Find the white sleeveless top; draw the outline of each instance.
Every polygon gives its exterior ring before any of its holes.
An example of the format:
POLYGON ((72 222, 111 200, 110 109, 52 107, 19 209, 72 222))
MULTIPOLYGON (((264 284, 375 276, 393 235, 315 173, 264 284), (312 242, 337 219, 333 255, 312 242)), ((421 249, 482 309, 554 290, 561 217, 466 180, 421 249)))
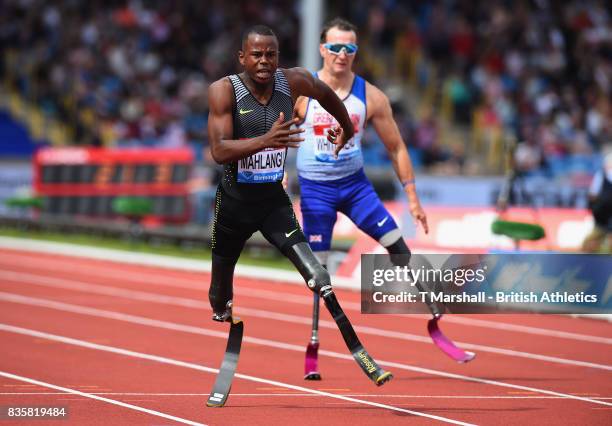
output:
POLYGON ((355 135, 341 150, 337 159, 333 155, 336 145, 327 141, 327 132, 329 128, 338 124, 334 117, 330 114, 314 99, 309 98, 304 121, 300 127, 306 130, 302 135, 305 140, 300 144, 297 155, 297 168, 299 176, 312 180, 318 180, 327 181, 339 179, 355 173, 363 167, 363 157, 361 149, 361 140, 363 136, 366 119, 366 82, 362 77, 355 76, 350 93, 343 101, 355 128, 355 135))

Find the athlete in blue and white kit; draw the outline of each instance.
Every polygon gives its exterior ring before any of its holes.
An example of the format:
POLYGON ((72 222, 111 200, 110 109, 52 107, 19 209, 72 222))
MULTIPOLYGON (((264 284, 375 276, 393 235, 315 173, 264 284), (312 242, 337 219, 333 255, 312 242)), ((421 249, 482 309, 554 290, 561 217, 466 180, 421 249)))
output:
MULTIPOLYGON (((334 119, 315 99, 302 97, 295 103, 295 114, 302 122, 304 142, 299 147, 297 158, 297 167, 301 193, 301 207, 304 233, 312 249, 322 264, 326 266, 332 238, 332 233, 338 212, 344 213, 363 231, 378 241, 392 254, 411 254, 395 221, 384 206, 364 173, 361 143, 366 123, 371 123, 387 149, 394 169, 407 195, 412 216, 428 234, 427 217, 420 204, 415 188, 415 179, 409 155, 393 117, 389 100, 381 90, 353 73, 352 66, 357 50, 356 26, 342 19, 336 18, 325 25, 321 34, 320 53, 323 59, 323 68, 314 75, 330 86, 344 103, 354 126, 354 137, 340 149, 326 139, 328 129, 337 125, 334 119)), ((321 377, 316 369, 316 352, 318 348, 318 299, 314 298, 313 333, 307 353, 306 379, 317 380, 321 377), (308 366, 309 358, 315 356, 314 365, 308 366)))

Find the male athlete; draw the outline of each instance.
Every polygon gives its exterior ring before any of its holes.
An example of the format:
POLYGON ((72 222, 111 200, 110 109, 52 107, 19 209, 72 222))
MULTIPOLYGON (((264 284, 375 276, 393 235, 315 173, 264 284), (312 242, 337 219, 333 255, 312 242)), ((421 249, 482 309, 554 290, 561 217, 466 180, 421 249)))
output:
MULTIPOLYGON (((394 169, 407 195, 410 212, 415 220, 428 233, 427 217, 419 202, 415 187, 415 178, 409 155, 393 117, 389 100, 381 90, 353 73, 352 66, 358 49, 356 27, 346 20, 335 18, 327 23, 322 30, 320 41, 320 53, 323 59, 323 68, 316 73, 316 77, 331 87, 343 102, 348 111, 355 130, 355 136, 339 150, 337 145, 332 144, 326 139, 327 129, 336 126, 334 118, 317 100, 306 96, 299 98, 295 105, 295 114, 304 130, 305 142, 300 144, 297 157, 297 167, 301 193, 301 204, 304 232, 314 253, 325 267, 338 211, 345 214, 363 231, 378 241, 392 254, 411 255, 409 250, 396 223, 384 206, 364 173, 361 143, 366 123, 370 122, 386 147, 394 169)), ((316 367, 318 344, 318 298, 314 299, 312 338, 307 350, 305 371, 307 380, 320 380, 320 375, 316 367)), ((441 308, 434 303, 428 303, 435 319, 441 318, 441 308)))
POLYGON ((295 100, 300 96, 314 98, 335 117, 340 126, 331 128, 327 138, 340 149, 354 134, 353 125, 341 101, 328 86, 302 68, 278 69, 278 41, 272 30, 264 26, 256 26, 246 31, 238 57, 244 72, 217 80, 209 88, 209 112, 208 131, 212 155, 216 162, 224 165, 223 176, 217 190, 212 239, 212 268, 209 295, 214 321, 240 323, 240 334, 236 351, 231 327, 224 364, 233 364, 229 376, 222 367, 208 402, 208 406, 221 406, 225 403, 237 359, 243 324, 232 318, 233 277, 235 265, 246 241, 254 232, 259 231, 293 263, 317 297, 322 297, 354 357, 364 371, 379 386, 390 379, 391 375, 379 368, 360 343, 336 299, 331 287, 330 276, 316 259, 307 243, 294 214, 291 203, 282 185, 287 148, 300 146, 302 130, 290 127, 298 122, 292 118, 295 100))

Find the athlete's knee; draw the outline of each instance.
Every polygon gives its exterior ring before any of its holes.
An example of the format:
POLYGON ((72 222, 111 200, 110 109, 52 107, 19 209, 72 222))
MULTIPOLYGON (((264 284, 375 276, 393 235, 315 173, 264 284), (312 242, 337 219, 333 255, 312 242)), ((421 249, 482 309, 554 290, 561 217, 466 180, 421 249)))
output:
POLYGON ((297 243, 285 250, 285 254, 297 268, 300 273, 306 282, 308 287, 315 293, 320 294, 331 289, 331 279, 328 272, 317 259, 307 243, 297 243))
POLYGON ((209 290, 209 301, 213 310, 213 320, 220 321, 224 321, 231 317, 231 313, 233 293, 233 278, 234 270, 237 259, 233 258, 226 258, 213 253, 212 260, 211 282, 209 290))
POLYGON ((400 263, 404 264, 408 264, 410 260, 411 256, 411 252, 409 248, 406 244, 403 238, 399 238, 393 243, 385 247, 391 256, 392 263, 396 263, 397 256, 392 255, 402 255, 400 263))
POLYGON ((312 276, 307 280, 307 285, 314 293, 321 294, 327 291, 331 290, 331 278, 329 272, 321 265, 317 265, 314 269, 312 276))

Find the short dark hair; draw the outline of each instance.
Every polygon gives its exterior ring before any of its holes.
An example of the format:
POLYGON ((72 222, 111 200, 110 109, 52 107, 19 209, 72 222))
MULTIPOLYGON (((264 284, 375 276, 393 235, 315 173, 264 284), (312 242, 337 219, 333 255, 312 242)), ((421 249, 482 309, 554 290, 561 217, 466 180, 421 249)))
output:
POLYGON ((343 31, 352 31, 357 35, 357 27, 353 24, 347 20, 339 17, 336 17, 325 23, 322 29, 320 36, 320 43, 325 43, 326 41, 327 32, 332 28, 336 27, 343 31))
POLYGON ((265 25, 255 25, 250 27, 245 31, 243 32, 242 37, 242 46, 243 48, 251 34, 255 34, 260 35, 277 37, 273 30, 269 27, 265 25))

